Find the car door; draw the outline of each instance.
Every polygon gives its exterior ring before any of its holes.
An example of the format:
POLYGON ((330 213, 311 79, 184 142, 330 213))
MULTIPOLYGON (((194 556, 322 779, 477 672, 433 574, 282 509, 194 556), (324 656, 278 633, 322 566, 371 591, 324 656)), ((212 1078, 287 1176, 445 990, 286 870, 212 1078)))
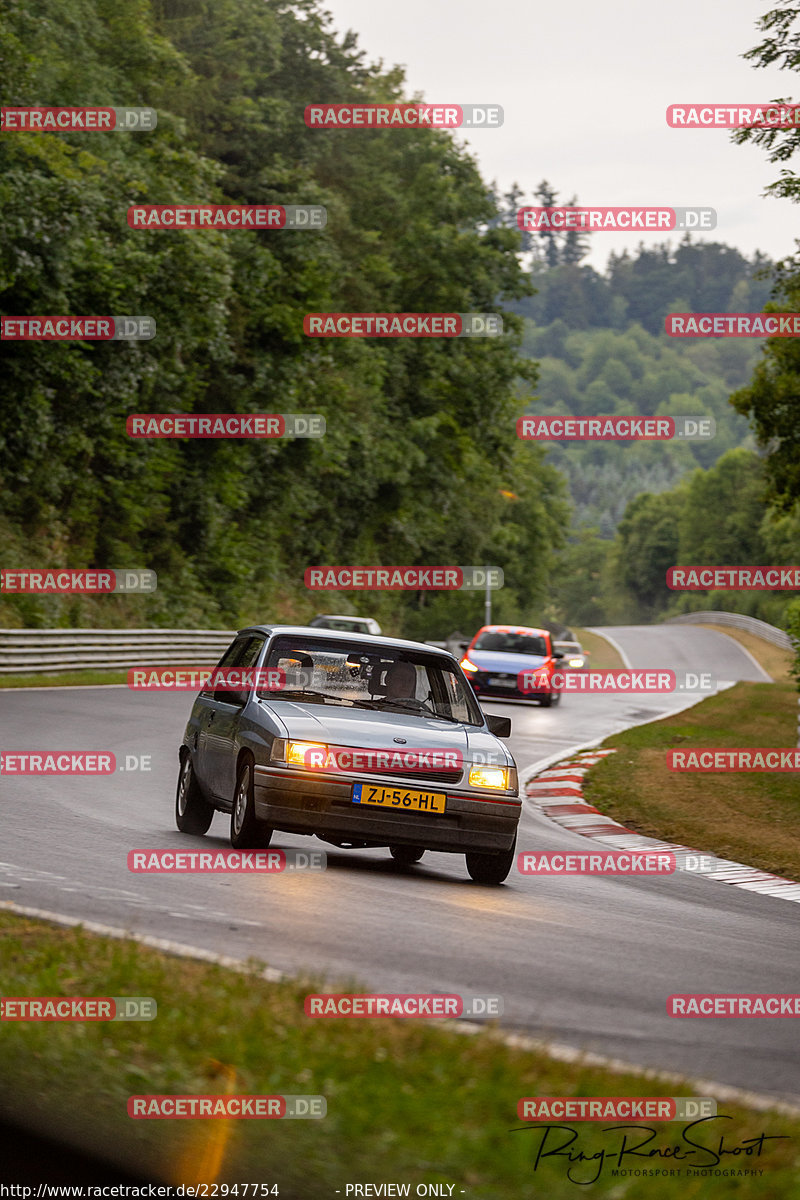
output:
MULTIPOLYGON (((208 685, 201 690, 196 702, 193 715, 197 725, 194 766, 195 773, 200 783, 207 791, 211 792, 211 769, 209 755, 209 732, 217 717, 219 706, 212 687, 208 685)), ((247 638, 237 637, 230 645, 214 668, 214 673, 232 666, 243 652, 247 638)))
MULTIPOLYGON (((240 693, 222 689, 213 692, 212 711, 206 731, 206 756, 208 768, 208 786, 216 798, 231 805, 235 787, 237 743, 237 735, 241 716, 253 687, 248 687, 240 693)), ((221 665, 239 669, 255 668, 265 642, 264 635, 249 635, 242 638, 232 661, 221 665)))

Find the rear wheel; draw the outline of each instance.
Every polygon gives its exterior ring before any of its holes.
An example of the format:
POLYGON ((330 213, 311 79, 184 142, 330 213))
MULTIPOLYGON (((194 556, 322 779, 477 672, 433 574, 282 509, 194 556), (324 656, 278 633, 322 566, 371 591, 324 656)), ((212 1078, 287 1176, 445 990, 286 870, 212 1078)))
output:
POLYGON ((236 849, 259 849, 267 847, 271 841, 273 829, 256 818, 254 803, 254 783, 253 764, 250 759, 244 759, 239 768, 233 806, 231 814, 230 837, 231 845, 236 849))
POLYGON ((516 846, 516 840, 514 846, 508 851, 495 854, 487 853, 468 852, 465 856, 467 869, 470 876, 476 883, 488 885, 498 885, 504 882, 513 866, 516 846))
POLYGON ((214 808, 204 798, 194 773, 190 754, 187 752, 181 761, 176 796, 175 817, 178 830, 189 834, 202 835, 209 829, 214 813, 214 808))
POLYGON ((424 848, 401 845, 394 845, 389 847, 392 858, 400 865, 412 865, 420 861, 425 852, 424 848))

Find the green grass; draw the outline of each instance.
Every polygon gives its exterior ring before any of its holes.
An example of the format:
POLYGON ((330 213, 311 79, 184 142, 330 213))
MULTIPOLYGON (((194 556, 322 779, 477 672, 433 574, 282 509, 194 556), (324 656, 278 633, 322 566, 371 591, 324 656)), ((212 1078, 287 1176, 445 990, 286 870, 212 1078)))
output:
POLYGON ((800 879, 800 787, 797 772, 719 773, 669 771, 666 764, 667 748, 738 747, 792 747, 796 745, 797 693, 791 684, 741 683, 683 712, 609 737, 602 745, 619 750, 590 771, 584 791, 587 800, 605 814, 641 834, 687 845, 794 879, 800 879))
POLYGON ((124 670, 99 671, 87 669, 51 674, 41 674, 35 673, 0 675, 0 688, 60 687, 69 686, 95 686, 111 684, 126 684, 128 673, 124 670))
MULTIPOLYGON (((467 1037, 431 1023, 399 1020, 311 1020, 303 1014, 303 996, 322 981, 268 983, 257 973, 231 973, 219 967, 166 956, 135 943, 105 938, 0 912, 0 977, 5 995, 149 995, 158 1000, 158 1017, 149 1023, 3 1023, 0 1044, 0 1108, 20 1119, 35 1112, 50 1132, 96 1147, 157 1182, 278 1182, 283 1200, 332 1197, 349 1182, 383 1182, 424 1183, 452 1183, 474 1200, 514 1200, 532 1196, 574 1200, 576 1185, 566 1180, 562 1160, 549 1160, 533 1171, 534 1133, 514 1131, 518 1098, 539 1095, 691 1095, 691 1087, 552 1060, 544 1053, 506 1047, 488 1031, 467 1037), (328 1116, 320 1121, 133 1121, 125 1115, 129 1094, 224 1092, 226 1070, 236 1070, 233 1092, 322 1094, 327 1098, 328 1116), (217 1171, 210 1165, 216 1151, 222 1155, 217 1171)), ((764 1132, 790 1136, 745 1165, 764 1168, 763 1176, 725 1179, 723 1195, 741 1200, 790 1197, 800 1186, 800 1118, 721 1104, 729 1145, 764 1132)), ((720 1179, 610 1178, 584 1192, 610 1200, 708 1200, 721 1194, 720 1179)), ((608 1144, 597 1125, 577 1125, 586 1154, 608 1144)), ((658 1145, 673 1145, 683 1125, 659 1126, 658 1145)))

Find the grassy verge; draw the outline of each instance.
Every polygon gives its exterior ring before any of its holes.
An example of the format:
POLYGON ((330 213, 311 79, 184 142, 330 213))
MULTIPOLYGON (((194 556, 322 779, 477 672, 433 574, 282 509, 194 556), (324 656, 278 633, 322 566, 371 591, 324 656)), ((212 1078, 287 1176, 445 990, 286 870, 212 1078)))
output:
POLYGON ((795 879, 800 878, 800 792, 796 772, 723 773, 673 772, 666 769, 667 748, 738 747, 793 747, 796 743, 797 693, 791 684, 741 683, 672 717, 614 735, 602 743, 619 751, 590 772, 585 791, 586 798, 603 813, 644 835, 682 843, 795 879))
POLYGON ((60 687, 69 686, 96 686, 112 684, 126 684, 127 674, 126 670, 106 671, 96 671, 88 669, 52 674, 38 674, 0 675, 0 688, 60 687))
POLYGON ((590 655, 589 666, 599 669, 623 668, 625 664, 616 649, 602 636, 572 625, 571 627, 576 637, 583 647, 590 655))
MULTIPOLYGON (((168 957, 134 943, 108 939, 0 912, 0 977, 5 995, 147 995, 158 999, 158 1018, 148 1023, 3 1023, 0 1107, 21 1119, 35 1111, 51 1132, 108 1153, 152 1179, 173 1183, 276 1182, 284 1200, 332 1196, 349 1181, 410 1183, 451 1183, 479 1200, 514 1200, 534 1194, 573 1200, 576 1184, 566 1179, 564 1157, 532 1166, 539 1133, 515 1132, 517 1099, 537 1095, 690 1095, 692 1088, 551 1060, 542 1053, 507 1048, 486 1032, 466 1037, 428 1023, 399 1020, 313 1021, 303 1015, 303 996, 321 981, 267 983, 256 971, 241 975, 210 965, 168 957), (135 1093, 223 1093, 228 1068, 236 1070, 232 1092, 321 1094, 327 1098, 328 1117, 317 1121, 133 1121, 126 1116, 126 1098, 135 1093)), ((765 1174, 726 1180, 725 1194, 741 1200, 792 1195, 800 1180, 800 1118, 721 1104, 727 1146, 765 1132, 792 1140, 771 1142, 757 1164, 765 1174)), ((719 1195, 719 1180, 710 1175, 684 1184, 674 1177, 612 1180, 608 1168, 599 1183, 586 1189, 599 1197, 657 1200, 683 1195, 702 1200, 719 1195)), ((609 1142, 600 1125, 578 1124, 579 1144, 588 1155, 609 1142)), ((675 1145, 684 1126, 680 1123, 659 1126, 658 1146, 675 1145)), ((717 1142, 721 1122, 704 1131, 703 1144, 717 1142)))

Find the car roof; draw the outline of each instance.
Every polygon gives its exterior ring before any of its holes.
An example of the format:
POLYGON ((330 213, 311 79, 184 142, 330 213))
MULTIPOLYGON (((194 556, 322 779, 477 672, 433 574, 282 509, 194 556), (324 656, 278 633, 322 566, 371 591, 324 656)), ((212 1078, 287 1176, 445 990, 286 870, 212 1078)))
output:
POLYGON ((323 619, 367 621, 374 620, 374 618, 363 616, 358 616, 350 614, 338 614, 322 613, 312 618, 315 620, 323 619))
POLYGON ((376 635, 333 630, 317 627, 297 625, 254 625, 239 629, 237 636, 247 633, 263 633, 269 636, 277 634, 307 634, 317 638, 328 639, 332 641, 350 641, 354 643, 375 642, 378 648, 416 650, 450 659, 454 657, 448 651, 425 643, 376 635))
POLYGON ((481 628, 477 633, 490 632, 507 632, 517 634, 524 634, 540 636, 550 636, 549 630, 534 627, 503 625, 488 625, 481 628))

